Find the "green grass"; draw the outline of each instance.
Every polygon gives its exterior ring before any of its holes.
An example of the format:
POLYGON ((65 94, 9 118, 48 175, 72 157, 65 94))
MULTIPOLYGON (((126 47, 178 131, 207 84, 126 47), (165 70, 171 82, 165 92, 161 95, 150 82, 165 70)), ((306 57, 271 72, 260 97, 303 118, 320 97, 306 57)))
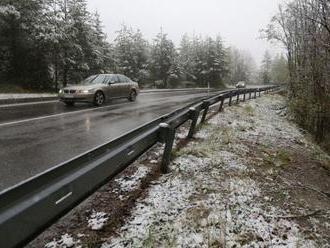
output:
POLYGON ((253 116, 254 114, 254 110, 252 106, 248 105, 247 104, 244 108, 244 110, 248 115, 253 116))
MULTIPOLYGON (((150 226, 148 232, 148 236, 143 241, 142 247, 149 248, 153 248, 158 246, 157 243, 159 243, 159 237, 161 236, 163 240, 163 245, 162 247, 168 248, 175 247, 176 239, 171 233, 172 232, 166 233, 166 230, 162 230, 165 232, 163 233, 159 233, 159 231, 157 231, 155 226, 150 226)), ((167 227, 170 228, 171 230, 171 227, 167 227)))
POLYGON ((267 150, 265 150, 263 154, 262 154, 265 167, 266 166, 268 166, 274 168, 278 167, 279 168, 283 168, 289 165, 292 161, 292 159, 290 155, 286 150, 282 149, 279 150, 275 152, 277 153, 273 154, 269 154, 267 150))
POLYGON ((91 248, 100 247, 102 243, 102 241, 99 235, 97 234, 93 234, 86 236, 87 237, 83 240, 84 246, 84 247, 89 248, 91 248))

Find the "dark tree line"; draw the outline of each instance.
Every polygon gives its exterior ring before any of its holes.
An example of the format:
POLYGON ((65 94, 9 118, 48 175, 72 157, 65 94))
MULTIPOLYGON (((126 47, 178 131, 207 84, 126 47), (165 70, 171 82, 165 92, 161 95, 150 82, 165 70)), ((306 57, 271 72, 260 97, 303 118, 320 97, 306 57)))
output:
POLYGON ((283 43, 287 51, 287 55, 289 72, 289 97, 290 107, 300 125, 314 134, 317 141, 322 142, 328 142, 330 137, 330 34, 330 0, 295 0, 279 8, 279 13, 273 18, 266 31, 268 38, 277 40, 283 43))
POLYGON ((156 81, 160 82, 160 87, 173 87, 179 81, 185 80, 194 82, 198 86, 205 86, 209 84, 214 87, 220 85, 228 75, 228 54, 220 37, 213 38, 191 37, 184 35, 180 46, 177 48, 164 32, 160 32, 151 43, 145 40, 141 32, 124 25, 117 33, 113 43, 109 43, 106 38, 99 15, 88 11, 86 0, 1 0, 0 9, 0 84, 15 84, 27 89, 48 90, 55 90, 70 83, 76 83, 88 75, 99 73, 122 73, 139 82, 152 84, 156 81))
POLYGON ((109 49, 109 45, 105 40, 105 36, 102 30, 100 19, 97 13, 92 14, 87 11, 86 0, 1 0, 0 13, 0 33, 1 69, 0 73, 1 81, 17 84, 29 88, 34 88, 38 89, 54 87, 57 89, 60 83, 66 85, 69 80, 78 80, 88 74, 100 72, 105 69, 104 65, 108 64, 110 57, 108 53, 109 49))

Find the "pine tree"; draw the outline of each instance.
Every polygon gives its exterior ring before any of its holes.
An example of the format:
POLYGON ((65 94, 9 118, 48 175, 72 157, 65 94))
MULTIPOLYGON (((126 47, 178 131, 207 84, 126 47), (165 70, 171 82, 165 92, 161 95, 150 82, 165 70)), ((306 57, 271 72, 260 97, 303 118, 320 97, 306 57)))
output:
POLYGON ((162 31, 157 34, 152 47, 150 63, 150 69, 153 76, 155 80, 159 79, 162 80, 164 87, 167 89, 170 77, 179 76, 178 74, 177 76, 178 70, 173 68, 177 68, 176 62, 176 58, 177 54, 173 42, 167 38, 167 34, 162 31))
POLYGON ((204 41, 200 36, 195 36, 191 39, 186 34, 182 39, 180 49, 179 48, 180 54, 180 65, 186 78, 193 81, 197 82, 201 86, 206 86, 210 84, 213 87, 217 87, 221 85, 227 72, 226 53, 220 37, 219 35, 215 40, 208 36, 204 41))
POLYGON ((252 83, 253 81, 253 75, 256 69, 255 68, 255 63, 253 59, 249 53, 248 52, 239 50, 233 47, 228 50, 228 71, 229 69, 228 76, 228 81, 234 84, 240 81, 244 81, 252 83))
POLYGON ((143 79, 146 73, 148 55, 147 52, 148 44, 139 30, 135 31, 131 28, 124 25, 117 33, 114 46, 115 52, 115 61, 116 67, 118 72, 126 75, 137 81, 143 79))
POLYGON ((289 77, 288 64, 286 58, 285 58, 282 53, 281 55, 278 55, 273 58, 271 66, 271 78, 273 83, 279 84, 288 83, 289 77))
POLYGON ((269 51, 266 51, 264 55, 264 57, 262 61, 261 71, 262 79, 262 83, 265 84, 269 84, 271 81, 271 73, 272 59, 270 54, 269 51))
POLYGON ((44 44, 45 40, 44 33, 47 29, 45 25, 46 21, 46 17, 43 12, 44 6, 44 2, 40 0, 28 0, 24 1, 12 0, 13 1, 3 0, 0 12, 0 18, 1 22, 0 35, 1 39, 0 42, 1 51, 5 53, 5 56, 1 57, 1 65, 4 62, 5 73, 4 77, 10 82, 24 86, 22 87, 39 88, 41 87, 35 83, 41 81, 45 83, 49 82, 48 74, 48 70, 46 58, 44 54, 44 44), (2 61, 4 57, 5 61, 2 61))
POLYGON ((90 69, 88 74, 93 74, 104 73, 111 70, 114 62, 110 52, 110 44, 106 40, 106 36, 103 30, 102 23, 99 15, 96 11, 92 16, 91 23, 90 29, 91 28, 89 37, 90 43, 90 52, 87 57, 90 69))
POLYGON ((181 40, 179 51, 178 65, 181 71, 183 78, 183 79, 187 80, 194 81, 195 77, 194 75, 193 56, 192 42, 190 37, 186 34, 184 34, 181 40))

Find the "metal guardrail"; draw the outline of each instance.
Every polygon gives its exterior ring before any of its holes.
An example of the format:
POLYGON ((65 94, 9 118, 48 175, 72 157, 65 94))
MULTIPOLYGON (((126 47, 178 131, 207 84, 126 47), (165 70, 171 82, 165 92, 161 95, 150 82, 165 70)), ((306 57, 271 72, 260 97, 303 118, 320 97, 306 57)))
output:
POLYGON ((205 121, 209 108, 220 101, 219 112, 223 107, 225 100, 229 99, 228 104, 231 105, 235 96, 237 103, 243 94, 243 100, 255 98, 263 92, 273 91, 277 86, 248 89, 238 89, 225 91, 220 94, 206 98, 202 101, 196 102, 150 122, 116 139, 111 141, 31 178, 19 184, 0 193, 0 247, 19 247, 25 245, 53 223, 68 212, 116 175, 127 167, 135 160, 158 142, 165 143, 163 158, 161 165, 162 172, 167 173, 170 160, 170 156, 175 136, 175 130, 190 119, 191 121, 188 138, 192 138, 201 112, 202 112, 201 122, 205 121))

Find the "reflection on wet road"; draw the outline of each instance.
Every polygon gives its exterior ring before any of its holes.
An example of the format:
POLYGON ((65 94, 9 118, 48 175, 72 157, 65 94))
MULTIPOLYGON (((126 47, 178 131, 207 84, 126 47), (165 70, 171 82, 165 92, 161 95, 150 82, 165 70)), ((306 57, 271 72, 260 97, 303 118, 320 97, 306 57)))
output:
POLYGON ((85 104, 79 104, 71 109, 59 102, 55 102, 8 107, 0 107, 0 191, 32 176, 42 172, 56 165, 95 147, 158 117, 204 97, 209 93, 176 92, 156 93, 141 94, 135 103, 124 100, 116 100, 98 109, 85 104))

